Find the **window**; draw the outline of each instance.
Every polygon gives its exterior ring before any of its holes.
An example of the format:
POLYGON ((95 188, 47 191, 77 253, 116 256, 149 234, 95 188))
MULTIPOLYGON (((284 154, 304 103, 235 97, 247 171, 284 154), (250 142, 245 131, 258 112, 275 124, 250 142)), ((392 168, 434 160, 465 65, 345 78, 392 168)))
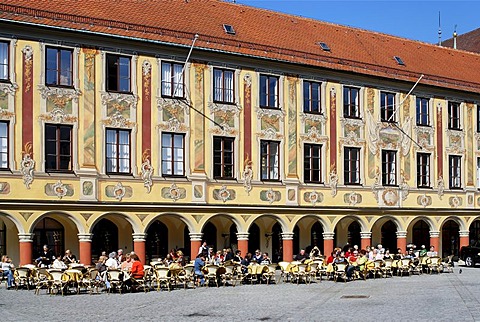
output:
POLYGON ((280 180, 279 169, 279 142, 273 141, 261 141, 261 180, 280 180))
POLYGON ((234 179, 234 138, 222 137, 214 137, 213 140, 214 165, 213 174, 214 178, 221 179, 234 179))
POLYGON ((389 186, 396 185, 396 151, 384 150, 382 150, 382 184, 385 186, 389 186))
POLYGON ((65 86, 69 87, 73 86, 73 53, 71 49, 65 49, 46 47, 46 78, 45 83, 49 86, 65 86))
POLYGON ((9 46, 8 42, 1 42, 0 40, 0 81, 5 81, 9 80, 9 46))
POLYGON ((169 133, 162 133, 162 176, 185 176, 185 147, 184 143, 185 139, 185 134, 169 133))
POLYGON ((480 104, 477 104, 477 130, 476 128, 477 133, 480 133, 480 104))
POLYGON ((322 145, 314 144, 304 144, 304 181, 314 183, 322 183, 321 162, 321 155, 322 145))
POLYGON ((72 126, 68 125, 54 124, 45 124, 45 171, 50 172, 65 172, 72 171, 72 126))
POLYGON ((214 101, 217 102, 234 104, 234 72, 230 70, 214 69, 214 101))
POLYGON ((417 187, 421 188, 422 187, 429 187, 431 186, 430 181, 430 154, 424 153, 417 153, 417 187))
POLYGON ((461 188, 461 156, 449 156, 449 185, 450 189, 457 189, 461 188))
POLYGON ((279 96, 279 77, 262 75, 260 77, 260 107, 269 108, 279 108, 279 104, 278 100, 279 96))
POLYGON ((106 75, 107 73, 107 91, 122 92, 131 92, 131 66, 130 68, 131 60, 129 57, 119 56, 120 55, 107 54, 106 58, 107 62, 106 68, 107 68, 106 75))
POLYGON ((235 35, 236 33, 232 25, 227 24, 223 24, 224 31, 228 34, 235 35))
POLYGON ((391 93, 381 92, 381 102, 380 100, 381 108, 381 121, 386 122, 396 122, 395 109, 395 94, 391 93))
POLYGON ((131 153, 130 130, 116 129, 106 129, 106 172, 110 174, 131 174, 131 159, 130 157, 131 153))
POLYGON ((480 189, 480 157, 478 158, 477 159, 477 189, 480 189))
POLYGON ((161 84, 162 88, 161 89, 162 97, 173 98, 184 98, 184 83, 183 64, 174 63, 168 62, 162 62, 161 69, 162 69, 161 84))
POLYGON ((461 130, 460 117, 461 114, 460 109, 460 103, 454 102, 449 102, 448 105, 448 128, 450 129, 457 130, 461 130))
POLYGON ((429 102, 430 101, 426 98, 422 98, 418 97, 416 99, 416 123, 417 125, 428 126, 430 125, 429 102))
POLYGON ((304 104, 303 111, 307 113, 322 113, 321 104, 321 84, 316 82, 304 81, 303 86, 304 104))
POLYGON ((360 184, 360 148, 345 147, 344 152, 344 184, 360 184))
POLYGON ((344 117, 349 118, 360 118, 359 94, 359 90, 358 88, 350 87, 344 87, 343 94, 343 99, 344 107, 343 111, 344 113, 344 117))
POLYGON ((8 170, 9 168, 9 147, 8 136, 9 126, 8 122, 1 121, 0 124, 0 170, 8 170))

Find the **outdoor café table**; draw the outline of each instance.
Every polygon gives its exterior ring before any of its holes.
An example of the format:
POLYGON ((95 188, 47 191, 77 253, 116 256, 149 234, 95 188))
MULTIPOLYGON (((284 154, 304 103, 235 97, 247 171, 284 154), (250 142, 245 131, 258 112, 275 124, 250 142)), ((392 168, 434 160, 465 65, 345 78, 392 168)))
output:
POLYGON ((268 270, 268 266, 266 265, 254 264, 252 264, 248 266, 248 269, 250 274, 260 275, 265 271, 263 270, 268 270))
POLYGON ((80 290, 79 285, 82 280, 83 274, 80 270, 76 269, 68 269, 63 272, 62 279, 63 281, 68 282, 68 285, 77 288, 77 292, 78 294, 80 290))

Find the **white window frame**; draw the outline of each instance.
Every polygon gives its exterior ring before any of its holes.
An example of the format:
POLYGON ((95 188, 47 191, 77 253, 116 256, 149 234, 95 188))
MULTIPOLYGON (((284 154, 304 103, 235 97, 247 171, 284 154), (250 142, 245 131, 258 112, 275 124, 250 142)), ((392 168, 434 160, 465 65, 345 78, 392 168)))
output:
POLYGON ((342 96, 341 105, 342 109, 341 113, 341 117, 347 119, 363 119, 364 115, 363 110, 363 106, 364 102, 363 100, 364 88, 362 87, 357 86, 353 85, 343 84, 341 90, 342 96), (344 90, 347 88, 354 88, 358 90, 358 117, 346 116, 345 117, 344 110, 344 90))

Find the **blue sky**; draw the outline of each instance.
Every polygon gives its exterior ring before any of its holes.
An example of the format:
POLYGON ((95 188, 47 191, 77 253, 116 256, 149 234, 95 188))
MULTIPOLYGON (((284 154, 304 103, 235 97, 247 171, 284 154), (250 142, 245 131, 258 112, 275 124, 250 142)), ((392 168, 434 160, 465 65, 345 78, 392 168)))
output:
POLYGON ((462 34, 480 27, 480 1, 446 1, 428 0, 416 1, 412 0, 396 1, 377 1, 371 0, 353 1, 339 0, 335 1, 319 0, 236 0, 237 3, 273 10, 315 19, 394 35, 411 39, 432 43, 438 43, 439 11, 441 18, 442 40, 451 38, 456 24, 458 34, 462 34))

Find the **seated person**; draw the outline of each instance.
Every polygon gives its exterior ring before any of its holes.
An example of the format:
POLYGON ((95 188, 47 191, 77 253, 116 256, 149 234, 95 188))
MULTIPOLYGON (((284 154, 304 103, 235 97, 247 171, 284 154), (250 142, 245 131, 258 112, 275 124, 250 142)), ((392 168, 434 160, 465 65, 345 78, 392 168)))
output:
POLYGON ((144 267, 139 258, 137 254, 133 254, 132 256, 131 254, 132 265, 130 273, 132 277, 136 279, 140 279, 144 277, 144 267))
POLYGON ((65 252, 65 254, 62 260, 67 266, 71 264, 77 263, 77 261, 76 256, 72 254, 72 253, 68 248, 65 252))
POLYGON ((422 257, 423 257, 427 255, 427 251, 425 245, 422 245, 421 248, 420 252, 419 250, 419 255, 417 256, 422 257))
POLYGON ((108 259, 105 263, 108 269, 118 269, 118 263, 116 259, 116 252, 111 252, 108 259))
POLYGON ((59 269, 64 270, 68 268, 66 264, 63 261, 61 255, 57 256, 52 265, 52 268, 57 269, 59 269))
POLYGON ((252 261, 254 261, 258 263, 260 263, 262 259, 263 256, 262 255, 259 249, 258 248, 255 252, 255 253, 252 258, 252 261))
POLYGON ((205 284, 205 280, 204 275, 202 271, 202 269, 205 265, 205 256, 202 254, 204 253, 201 253, 197 255, 197 257, 194 262, 194 273, 197 279, 199 279, 200 283, 201 287, 202 286, 205 284))
POLYGON ((133 263, 131 256, 128 252, 125 256, 125 262, 124 260, 120 266, 120 269, 123 271, 131 271, 131 270, 133 263))
POLYGON ((401 248, 397 248, 397 252, 393 257, 394 260, 399 260, 403 258, 404 256, 403 252, 401 248))
POLYGON ((312 259, 321 258, 322 256, 320 249, 316 246, 314 246, 310 252, 309 255, 310 259, 312 259))
POLYGON ((14 276, 13 272, 14 266, 11 262, 11 260, 7 255, 3 255, 1 261, 1 265, 0 267, 2 271, 2 275, 7 277, 7 288, 9 289, 13 286, 14 280, 14 276))
POLYGON ((358 251, 354 250, 353 251, 347 259, 349 265, 348 266, 346 270, 346 275, 348 279, 352 279, 354 271, 358 265, 357 259, 358 260, 357 255, 358 257, 358 251))
POLYGON ((327 258, 326 263, 327 264, 333 264, 334 260, 335 260, 336 254, 335 252, 331 252, 331 255, 327 258))
POLYGON ((393 259, 393 257, 390 253, 389 249, 387 249, 386 248, 385 253, 383 257, 384 260, 389 259, 393 259))
POLYGON ((233 260, 233 262, 237 263, 241 263, 243 259, 242 259, 241 255, 241 251, 236 249, 235 254, 232 260, 233 260))
POLYGON ((37 266, 42 267, 50 267, 50 266, 55 258, 53 254, 49 249, 47 245, 44 245, 43 247, 43 251, 41 252, 39 256, 36 260, 37 266))
POLYGON ((268 255, 268 253, 263 253, 262 258, 262 260, 260 262, 261 265, 267 265, 271 264, 271 260, 268 255))
POLYGON ((438 256, 438 252, 435 251, 435 247, 433 246, 431 246, 429 251, 425 254, 429 257, 436 257, 438 256))
POLYGON ((295 256, 295 260, 298 261, 302 262, 302 263, 309 257, 306 254, 305 249, 301 249, 299 254, 295 256))
POLYGON ((183 252, 180 250, 178 250, 176 254, 177 256, 177 258, 175 262, 180 266, 184 267, 186 263, 185 262, 185 258, 183 252))

